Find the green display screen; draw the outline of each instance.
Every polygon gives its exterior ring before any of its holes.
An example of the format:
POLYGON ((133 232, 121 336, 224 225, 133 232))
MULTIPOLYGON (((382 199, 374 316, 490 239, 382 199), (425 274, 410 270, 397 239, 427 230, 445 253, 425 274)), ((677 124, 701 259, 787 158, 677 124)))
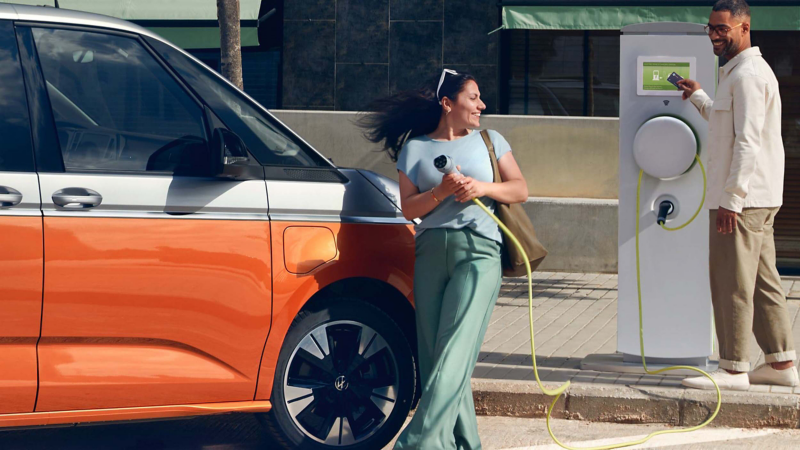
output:
POLYGON ((643 62, 642 79, 643 91, 675 91, 679 90, 673 84, 668 81, 668 77, 674 72, 684 78, 690 78, 690 62, 643 62))

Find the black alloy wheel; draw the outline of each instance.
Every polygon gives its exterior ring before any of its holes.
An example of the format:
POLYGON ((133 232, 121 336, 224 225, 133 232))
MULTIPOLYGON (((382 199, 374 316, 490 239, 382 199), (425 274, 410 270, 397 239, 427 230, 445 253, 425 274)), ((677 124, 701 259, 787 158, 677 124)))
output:
POLYGON ((277 365, 272 398, 273 410, 265 416, 268 426, 287 448, 327 449, 375 449, 384 447, 399 430, 410 409, 416 383, 413 356, 406 338, 396 323, 381 310, 360 300, 338 299, 321 311, 300 313, 289 331, 277 365))

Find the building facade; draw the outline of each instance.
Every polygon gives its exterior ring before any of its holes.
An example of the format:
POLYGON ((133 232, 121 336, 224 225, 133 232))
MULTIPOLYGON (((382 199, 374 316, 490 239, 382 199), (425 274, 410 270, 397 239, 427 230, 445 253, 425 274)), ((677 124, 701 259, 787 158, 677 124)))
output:
MULTIPOLYGON (((374 98, 422 85, 444 67, 475 74, 490 115, 619 117, 620 28, 628 24, 654 21, 707 22, 714 0, 675 0, 670 2, 647 0, 299 0, 283 2, 276 0, 270 2, 281 12, 283 27, 281 109, 360 111, 374 98)), ((758 46, 779 80, 783 105, 783 135, 786 153, 786 177, 784 205, 775 225, 779 259, 800 266, 800 38, 800 0, 751 0, 753 46, 758 46)))
POLYGON ((496 27, 501 14, 495 1, 473 0, 291 0, 283 3, 283 45, 284 55, 283 72, 282 107, 290 109, 360 110, 377 97, 417 87, 429 79, 438 76, 443 66, 460 71, 468 71, 481 81, 482 93, 490 113, 497 112, 498 99, 496 78, 498 73, 499 34, 488 35, 496 27))
MULTIPOLYGON (((241 12, 244 89, 269 109, 316 111, 361 111, 375 98, 418 87, 438 75, 443 67, 472 73, 478 81, 489 114, 521 116, 556 116, 618 118, 620 28, 633 22, 670 21, 705 23, 715 0, 451 0, 240 0, 241 12)), ((780 259, 793 260, 800 268, 800 38, 800 0, 751 0, 753 44, 758 46, 779 80, 783 105, 783 135, 786 153, 786 178, 784 204, 775 226, 780 259)), ((148 27, 186 49, 215 70, 220 70, 219 37, 214 0, 178 0, 58 0, 60 7, 116 16, 148 27)), ((7 0, 11 3, 55 5, 55 0, 7 0)))

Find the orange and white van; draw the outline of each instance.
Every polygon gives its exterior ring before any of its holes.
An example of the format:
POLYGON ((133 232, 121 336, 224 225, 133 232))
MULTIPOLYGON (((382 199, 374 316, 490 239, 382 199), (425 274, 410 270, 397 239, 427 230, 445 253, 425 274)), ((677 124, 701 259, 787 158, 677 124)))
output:
POLYGON ((389 442, 402 425, 414 401, 416 386, 414 313, 412 301, 413 231, 399 210, 397 183, 370 172, 337 168, 253 100, 185 52, 147 30, 119 19, 64 10, 1 4, 0 9, 0 428, 178 417, 233 412, 257 412, 287 447, 377 449, 389 442))

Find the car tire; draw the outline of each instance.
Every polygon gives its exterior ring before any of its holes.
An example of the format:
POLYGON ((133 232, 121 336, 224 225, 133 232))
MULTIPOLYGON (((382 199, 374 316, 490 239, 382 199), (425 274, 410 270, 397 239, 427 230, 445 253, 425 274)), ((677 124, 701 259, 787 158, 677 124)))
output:
POLYGON ((291 325, 278 359, 271 397, 272 411, 258 415, 276 441, 288 449, 326 450, 335 449, 358 450, 377 450, 387 445, 400 430, 411 408, 417 383, 414 357, 406 337, 396 322, 379 308, 358 299, 338 298, 327 301, 324 307, 311 311, 301 311, 291 325))

